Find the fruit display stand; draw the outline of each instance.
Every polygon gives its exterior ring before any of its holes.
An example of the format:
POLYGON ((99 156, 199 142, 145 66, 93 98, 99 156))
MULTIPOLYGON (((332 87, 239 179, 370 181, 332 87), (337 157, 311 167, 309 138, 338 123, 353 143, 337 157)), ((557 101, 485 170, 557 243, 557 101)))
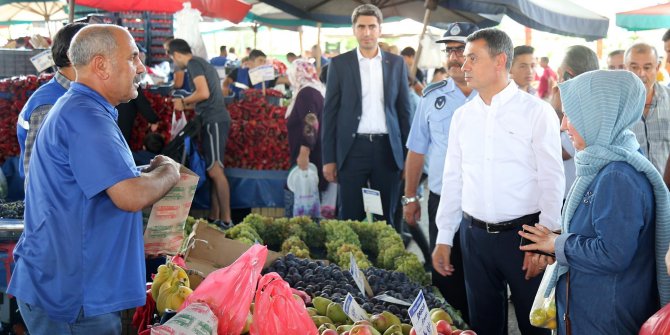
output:
POLYGON ((408 307, 419 292, 423 293, 428 307, 431 311, 429 315, 442 334, 451 334, 452 329, 468 329, 458 312, 440 297, 438 291, 429 285, 428 277, 416 255, 405 251, 400 236, 390 227, 383 222, 368 222, 325 220, 318 224, 305 217, 275 219, 252 214, 235 227, 223 231, 203 220, 188 219, 184 232, 190 236, 185 257, 187 267, 207 275, 217 269, 227 267, 248 248, 255 243, 265 244, 272 250, 278 251, 267 258, 263 273, 275 272, 293 288, 296 295, 305 301, 313 321, 319 329, 319 334, 341 334, 354 327, 352 320, 342 313, 345 300, 350 296, 369 314, 369 324, 364 327, 373 328, 381 334, 402 334, 409 331, 408 307), (349 270, 352 256, 369 284, 370 293, 364 294, 359 290, 349 270), (334 331, 326 333, 326 328, 334 331))

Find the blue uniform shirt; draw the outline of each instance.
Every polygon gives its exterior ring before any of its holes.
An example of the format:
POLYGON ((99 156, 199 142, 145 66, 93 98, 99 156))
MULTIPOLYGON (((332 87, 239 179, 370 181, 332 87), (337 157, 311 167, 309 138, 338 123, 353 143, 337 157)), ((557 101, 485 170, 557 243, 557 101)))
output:
POLYGON ((428 165, 428 183, 430 191, 436 194, 440 194, 445 160, 447 149, 449 130, 452 117, 457 109, 478 94, 474 90, 467 98, 451 78, 447 80, 432 84, 424 89, 424 95, 417 106, 407 142, 407 148, 417 153, 427 155, 428 165))
POLYGON ((214 65, 212 66, 222 67, 226 66, 227 62, 227 58, 222 56, 218 56, 216 57, 212 57, 214 58, 210 59, 210 64, 214 65))
POLYGON ((53 320, 74 323, 82 307, 85 316, 90 317, 143 305, 145 301, 145 269, 141 212, 125 212, 115 206, 105 190, 121 181, 138 176, 132 155, 116 123, 117 111, 100 94, 79 83, 72 83, 70 90, 56 103, 47 116, 36 139, 29 168, 30 176, 26 190, 25 228, 14 251, 16 264, 8 291, 23 302, 41 307, 53 320))

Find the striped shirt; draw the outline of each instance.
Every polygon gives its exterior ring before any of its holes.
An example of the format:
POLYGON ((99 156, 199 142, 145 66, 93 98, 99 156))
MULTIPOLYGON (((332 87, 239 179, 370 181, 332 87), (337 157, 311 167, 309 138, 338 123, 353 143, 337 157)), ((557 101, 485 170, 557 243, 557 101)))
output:
POLYGON ((631 127, 637 138, 643 153, 663 176, 668 158, 670 154, 670 88, 654 83, 654 93, 648 115, 642 116, 641 120, 631 127))

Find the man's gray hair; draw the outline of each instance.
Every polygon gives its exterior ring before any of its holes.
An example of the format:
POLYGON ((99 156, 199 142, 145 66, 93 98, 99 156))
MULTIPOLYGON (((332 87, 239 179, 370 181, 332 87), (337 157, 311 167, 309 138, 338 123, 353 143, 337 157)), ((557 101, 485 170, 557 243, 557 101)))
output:
POLYGON ((125 29, 118 26, 106 24, 93 24, 83 28, 74 36, 68 51, 68 56, 73 66, 86 66, 96 56, 100 55, 111 59, 116 49, 118 43, 114 34, 114 29, 125 29))
POLYGON ((471 42, 482 39, 486 41, 489 50, 489 54, 493 57, 503 53, 507 56, 506 65, 506 70, 509 71, 513 60, 514 53, 512 40, 504 31, 493 28, 485 28, 474 32, 467 37, 466 42, 471 42))
POLYGON ((363 16, 375 16, 377 19, 380 25, 383 21, 383 15, 380 9, 374 5, 370 4, 364 4, 355 8, 352 14, 352 25, 355 25, 358 17, 363 16))
POLYGON ((595 52, 591 49, 582 45, 575 45, 568 48, 561 66, 569 68, 572 72, 572 77, 577 76, 583 73, 600 69, 598 58, 595 52))
POLYGON ((652 51, 656 60, 657 63, 658 61, 658 53, 655 47, 651 45, 646 43, 641 42, 633 45, 626 50, 624 58, 624 61, 626 64, 631 53, 647 53, 651 51, 652 51))

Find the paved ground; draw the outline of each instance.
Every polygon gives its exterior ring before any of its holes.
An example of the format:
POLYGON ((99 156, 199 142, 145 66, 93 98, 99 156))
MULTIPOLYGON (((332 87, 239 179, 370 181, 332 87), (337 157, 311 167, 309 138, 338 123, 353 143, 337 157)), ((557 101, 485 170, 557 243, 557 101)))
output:
MULTIPOLYGON (((509 322, 508 323, 509 335, 519 335, 521 334, 518 328, 514 311, 514 309, 511 303, 509 303, 508 308, 508 318, 509 322)), ((422 210, 420 225, 422 229, 425 236, 428 237, 428 227, 427 200, 428 196, 424 196, 421 206, 422 210)), ((408 250, 417 254, 420 260, 424 260, 423 256, 419 248, 413 240, 408 246, 408 250)))

